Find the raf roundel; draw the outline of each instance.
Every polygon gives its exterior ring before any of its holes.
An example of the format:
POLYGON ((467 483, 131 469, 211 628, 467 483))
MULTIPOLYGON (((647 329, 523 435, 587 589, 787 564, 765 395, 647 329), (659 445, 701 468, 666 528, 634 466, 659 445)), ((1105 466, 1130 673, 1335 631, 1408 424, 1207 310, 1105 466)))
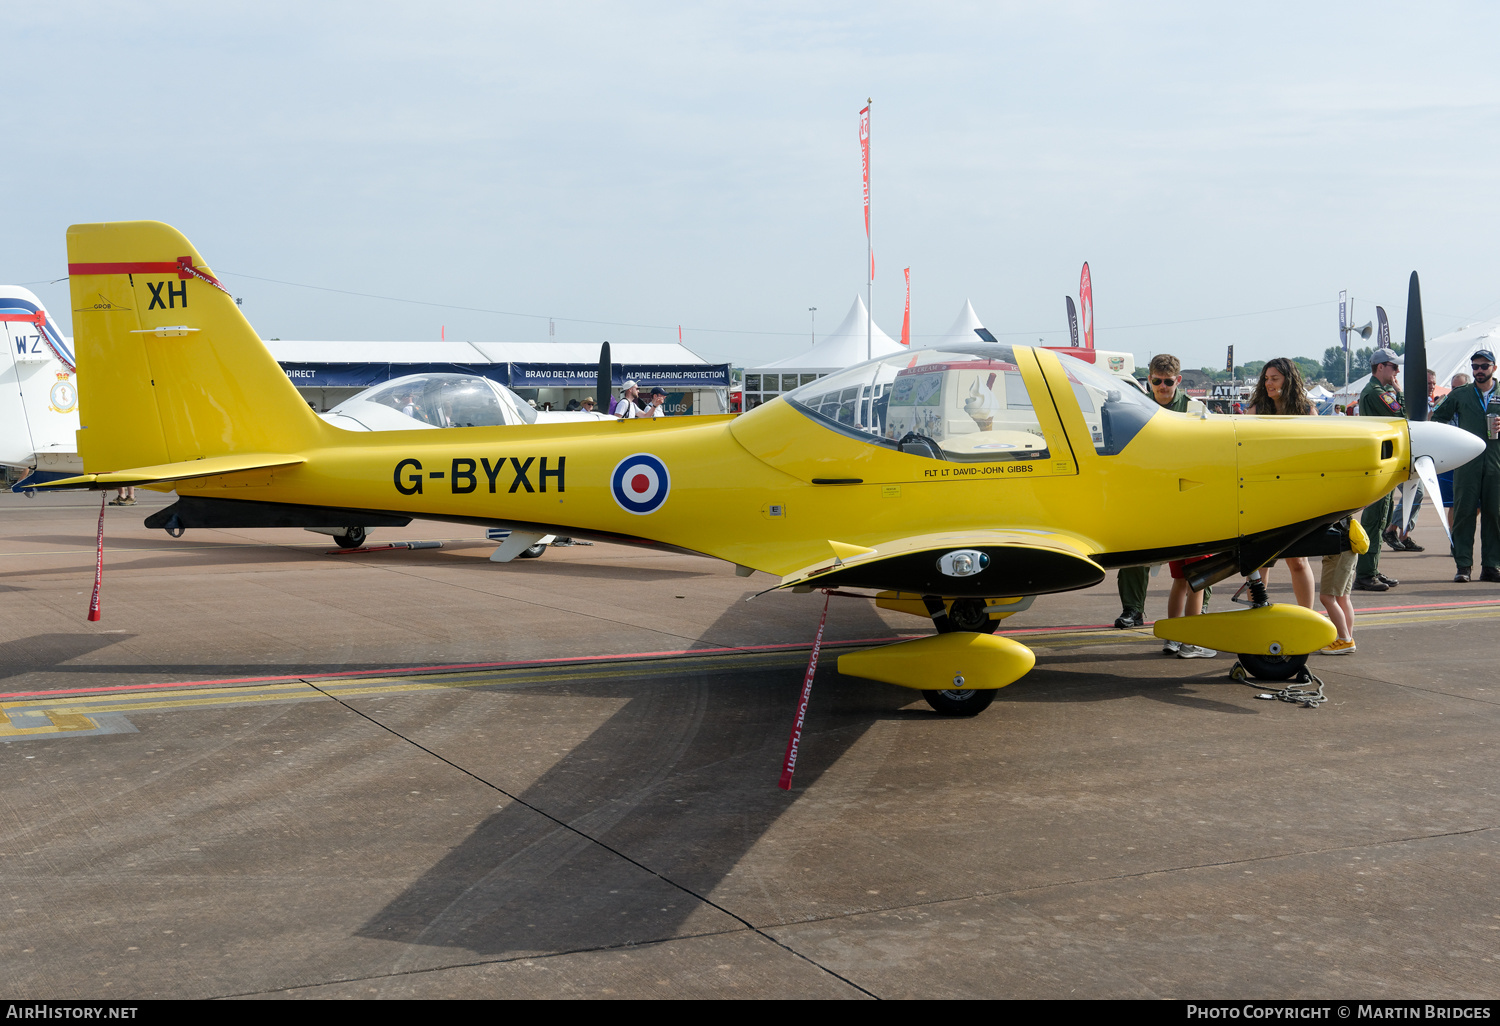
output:
POLYGON ((629 513, 640 515, 649 514, 660 508, 667 498, 670 490, 670 477, 665 464, 655 456, 647 453, 639 453, 627 457, 616 466, 611 477, 612 494, 618 504, 629 513))

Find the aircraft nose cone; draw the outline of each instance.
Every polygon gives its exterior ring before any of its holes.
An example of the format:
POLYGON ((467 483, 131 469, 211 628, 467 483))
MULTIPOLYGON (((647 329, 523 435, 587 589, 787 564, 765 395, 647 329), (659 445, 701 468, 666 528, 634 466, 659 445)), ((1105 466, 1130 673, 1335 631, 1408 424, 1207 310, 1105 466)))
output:
POLYGON ((1481 455, 1485 449, 1485 441, 1472 433, 1454 426, 1423 421, 1409 423, 1412 461, 1424 455, 1432 459, 1439 474, 1463 465, 1481 455))

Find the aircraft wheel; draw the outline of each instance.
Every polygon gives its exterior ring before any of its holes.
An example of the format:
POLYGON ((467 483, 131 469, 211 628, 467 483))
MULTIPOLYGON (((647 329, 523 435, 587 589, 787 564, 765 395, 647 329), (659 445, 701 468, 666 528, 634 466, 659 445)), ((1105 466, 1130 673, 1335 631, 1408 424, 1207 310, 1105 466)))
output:
POLYGON ((367 534, 365 527, 352 527, 347 529, 345 533, 333 535, 332 538, 339 547, 348 549, 359 548, 365 544, 367 534))
POLYGON ((948 615, 952 631, 994 634, 1001 621, 989 618, 984 600, 980 599, 957 599, 953 603, 948 615))
POLYGON ((1289 680, 1297 676, 1305 666, 1308 658, 1307 654, 1274 656, 1238 653, 1240 663, 1250 675, 1258 679, 1270 681, 1282 681, 1289 680))
POLYGON ((543 543, 539 543, 528 548, 519 554, 516 558, 525 559, 533 559, 538 558, 544 553, 548 546, 543 543))
POLYGON ((923 695, 928 704, 938 713, 946 716, 967 717, 976 715, 990 706, 996 695, 998 689, 965 689, 963 690, 923 690, 923 695))

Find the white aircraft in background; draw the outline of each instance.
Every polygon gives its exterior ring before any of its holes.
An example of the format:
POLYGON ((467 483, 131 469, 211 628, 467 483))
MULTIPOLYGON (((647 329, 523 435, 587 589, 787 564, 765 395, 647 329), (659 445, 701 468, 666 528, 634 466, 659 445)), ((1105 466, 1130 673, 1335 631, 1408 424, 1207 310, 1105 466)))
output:
POLYGON ((3 328, 8 356, 0 361, 0 465, 30 471, 17 489, 81 472, 82 462, 77 453, 76 433, 79 427, 77 380, 71 339, 61 336, 39 298, 23 286, 0 286, 0 324, 3 328))

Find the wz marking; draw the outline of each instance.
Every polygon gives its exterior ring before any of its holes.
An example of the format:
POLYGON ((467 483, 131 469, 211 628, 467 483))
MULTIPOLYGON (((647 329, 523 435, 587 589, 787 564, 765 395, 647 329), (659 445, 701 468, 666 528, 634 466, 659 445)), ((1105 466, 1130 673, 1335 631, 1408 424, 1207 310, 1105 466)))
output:
POLYGON ((556 467, 548 469, 549 457, 500 457, 492 461, 488 458, 454 458, 447 470, 429 470, 424 475, 422 462, 413 458, 402 459, 394 468, 393 480, 396 491, 407 496, 423 493, 424 480, 447 480, 452 494, 468 494, 477 491, 481 478, 487 483, 489 494, 495 494, 501 481, 501 475, 509 463, 509 494, 523 489, 529 493, 547 493, 549 477, 555 482, 555 492, 565 492, 565 456, 556 457, 556 467))
POLYGON ((188 306, 187 295, 188 281, 175 282, 167 281, 146 283, 152 297, 147 309, 175 309, 175 300, 181 298, 184 309, 188 306), (162 288, 166 289, 166 303, 163 302, 162 288))
POLYGON ((42 335, 23 335, 13 336, 18 354, 43 355, 42 342, 42 335))

